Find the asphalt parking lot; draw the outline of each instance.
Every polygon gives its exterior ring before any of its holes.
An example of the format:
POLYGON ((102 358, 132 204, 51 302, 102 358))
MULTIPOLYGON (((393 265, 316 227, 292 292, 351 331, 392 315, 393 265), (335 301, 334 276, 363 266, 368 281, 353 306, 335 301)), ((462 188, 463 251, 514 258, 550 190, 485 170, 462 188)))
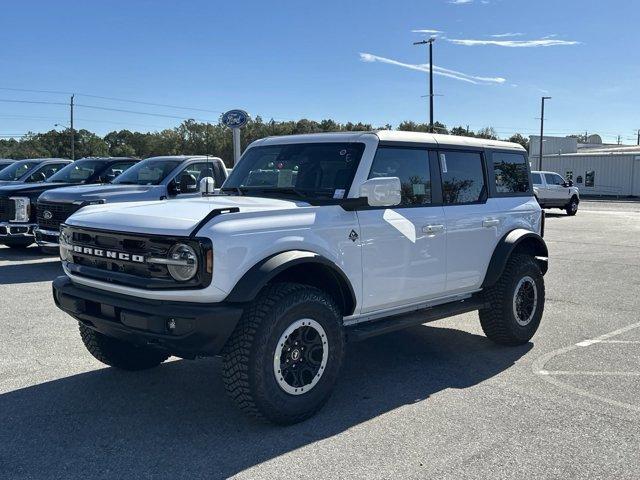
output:
POLYGON ((191 361, 174 359, 151 371, 132 373, 107 368, 88 355, 80 340, 75 323, 52 304, 50 282, 61 273, 60 263, 30 247, 25 253, 0 247, 0 478, 243 478, 640 478, 640 202, 584 201, 576 217, 549 211, 545 236, 550 250, 550 269, 546 277, 547 299, 542 325, 531 344, 514 348, 496 347, 482 335, 476 314, 468 314, 351 345, 341 380, 329 403, 318 415, 305 423, 285 428, 257 423, 240 414, 224 394, 218 359, 191 361))

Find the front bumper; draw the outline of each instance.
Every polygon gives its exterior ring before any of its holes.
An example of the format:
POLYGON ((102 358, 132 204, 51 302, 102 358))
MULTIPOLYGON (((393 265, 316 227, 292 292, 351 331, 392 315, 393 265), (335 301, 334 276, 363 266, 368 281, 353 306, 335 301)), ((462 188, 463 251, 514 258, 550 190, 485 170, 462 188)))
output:
POLYGON ((208 304, 152 300, 133 297, 75 285, 67 276, 61 276, 54 280, 53 287, 54 301, 58 307, 87 326, 105 335, 135 344, 157 348, 174 355, 186 358, 193 358, 197 356, 211 356, 219 353, 235 328, 243 312, 243 305, 222 303, 208 304))
POLYGON ((33 223, 0 222, 0 240, 7 238, 18 238, 31 237, 37 224, 33 223))
POLYGON ((59 238, 61 232, 57 231, 42 229, 37 226, 34 230, 35 239, 37 244, 41 247, 46 247, 59 248, 59 238))

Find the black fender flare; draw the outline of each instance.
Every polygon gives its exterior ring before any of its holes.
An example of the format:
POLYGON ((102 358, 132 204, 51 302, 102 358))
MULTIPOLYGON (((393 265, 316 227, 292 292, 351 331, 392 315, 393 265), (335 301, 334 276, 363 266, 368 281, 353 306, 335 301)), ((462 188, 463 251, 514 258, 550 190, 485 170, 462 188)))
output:
POLYGON ((538 263, 543 275, 548 271, 548 249, 545 242, 541 236, 534 232, 524 229, 514 229, 503 236, 494 250, 481 288, 490 287, 496 283, 501 275, 511 254, 517 251, 521 251, 533 255, 538 263))
POLYGON ((314 252, 298 250, 292 250, 274 254, 260 261, 246 272, 236 284, 225 300, 234 303, 245 303, 254 300, 258 294, 270 281, 294 267, 305 265, 322 266, 333 276, 338 283, 344 315, 350 315, 356 307, 356 297, 352 285, 345 273, 330 260, 314 252))

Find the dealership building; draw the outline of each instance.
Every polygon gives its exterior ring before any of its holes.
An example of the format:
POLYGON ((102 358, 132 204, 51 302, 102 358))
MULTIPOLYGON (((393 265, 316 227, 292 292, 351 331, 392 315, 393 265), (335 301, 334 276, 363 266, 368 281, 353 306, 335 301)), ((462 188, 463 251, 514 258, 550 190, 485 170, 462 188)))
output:
POLYGON ((616 196, 640 196, 640 146, 629 146, 614 144, 603 144, 601 138, 597 135, 591 135, 588 139, 588 143, 578 143, 577 138, 559 137, 544 137, 542 144, 542 159, 540 159, 540 136, 530 136, 529 156, 532 170, 541 170, 557 172, 568 180, 572 180, 582 194, 589 195, 616 196))

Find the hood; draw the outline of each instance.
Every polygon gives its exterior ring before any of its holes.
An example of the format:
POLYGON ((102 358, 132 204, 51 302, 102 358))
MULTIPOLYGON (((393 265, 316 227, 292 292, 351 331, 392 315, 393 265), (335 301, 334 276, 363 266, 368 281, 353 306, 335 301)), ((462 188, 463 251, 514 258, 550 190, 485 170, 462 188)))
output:
MULTIPOLYGON (((138 194, 143 194, 157 188, 159 192, 164 192, 165 188, 161 185, 130 185, 108 184, 93 184, 91 185, 85 185, 69 186, 50 191, 40 197, 41 201, 60 203, 70 203, 97 200, 103 200, 107 203, 111 203, 126 200, 126 197, 138 194)), ((159 193, 157 199, 163 194, 159 193)))
POLYGON ((90 228, 95 228, 123 232, 180 236, 188 236, 195 227, 214 209, 239 207, 241 213, 283 210, 307 206, 305 202, 256 197, 220 196, 212 196, 178 200, 122 203, 110 205, 97 205, 84 207, 65 221, 69 225, 90 228))
POLYGON ((0 197, 25 196, 32 197, 36 197, 43 192, 52 189, 68 186, 66 183, 52 183, 41 182, 37 183, 22 183, 0 184, 0 197))

